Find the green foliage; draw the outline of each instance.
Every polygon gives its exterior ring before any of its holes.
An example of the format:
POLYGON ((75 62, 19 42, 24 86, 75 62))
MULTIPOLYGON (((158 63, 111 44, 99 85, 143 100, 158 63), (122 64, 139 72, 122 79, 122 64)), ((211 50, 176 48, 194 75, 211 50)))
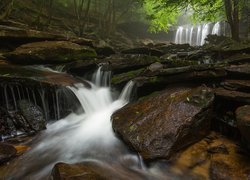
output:
MULTIPOLYGON (((178 20, 178 17, 187 17, 187 16, 191 19, 193 24, 204 22, 213 22, 226 20, 224 0, 144 0, 143 2, 145 11, 147 15, 151 22, 150 30, 154 32, 158 31, 163 30, 167 31, 170 26, 177 24, 178 20)), ((238 0, 241 7, 244 7, 244 3, 241 2, 246 0, 238 0)))
POLYGON ((150 31, 152 32, 156 32, 162 30, 168 31, 169 27, 170 27, 177 22, 177 18, 179 15, 178 11, 172 11, 174 10, 170 7, 161 8, 163 1, 159 0, 161 1, 145 1, 144 5, 143 6, 145 11, 147 15, 151 20, 150 27, 150 31))

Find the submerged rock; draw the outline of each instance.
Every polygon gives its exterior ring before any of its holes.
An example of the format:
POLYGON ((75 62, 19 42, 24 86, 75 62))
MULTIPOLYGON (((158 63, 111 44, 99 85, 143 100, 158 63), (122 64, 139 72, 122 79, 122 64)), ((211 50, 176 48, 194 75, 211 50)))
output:
POLYGON ((16 150, 13 146, 8 144, 2 143, 0 143, 0 165, 8 161, 15 156, 17 151, 16 150))
POLYGON ((40 42, 37 42, 33 43, 25 44, 17 48, 12 52, 5 54, 5 57, 7 57, 7 60, 14 63, 19 64, 46 64, 59 63, 63 63, 80 60, 89 57, 94 57, 96 56, 96 52, 91 48, 87 46, 81 46, 77 44, 71 42, 63 41, 44 41, 40 42))
POLYGON ((199 175, 200 179, 249 179, 249 168, 250 163, 248 155, 240 152, 239 146, 237 146, 235 142, 228 139, 215 132, 211 132, 208 136, 200 141, 189 147, 180 153, 176 158, 172 160, 169 168, 171 172, 186 175, 188 174, 193 175, 199 175))
POLYGON ((106 179, 113 180, 121 180, 134 179, 143 180, 152 179, 152 177, 144 175, 143 174, 136 171, 130 170, 118 165, 112 165, 110 164, 108 165, 104 163, 100 162, 85 162, 81 163, 75 164, 57 163, 52 170, 51 177, 55 180, 75 179, 79 179, 108 180, 106 179))
POLYGON ((151 160, 159 158, 164 158, 168 159, 172 155, 183 148, 199 140, 205 136, 210 129, 211 113, 211 108, 214 97, 213 93, 207 88, 200 87, 198 88, 170 88, 159 94, 139 101, 133 104, 128 105, 118 111, 112 116, 113 124, 113 128, 117 135, 123 140, 132 148, 141 154, 145 160, 151 160))

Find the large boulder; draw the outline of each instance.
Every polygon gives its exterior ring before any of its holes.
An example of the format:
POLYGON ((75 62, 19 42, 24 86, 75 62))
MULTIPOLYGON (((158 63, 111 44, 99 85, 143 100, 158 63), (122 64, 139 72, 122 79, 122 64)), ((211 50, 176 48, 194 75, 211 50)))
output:
POLYGON ((176 152, 189 145, 199 140, 206 135, 210 128, 211 114, 211 107, 213 102, 214 96, 210 89, 201 87, 197 88, 170 88, 159 94, 151 97, 145 98, 135 103, 126 106, 112 115, 113 128, 117 135, 129 145, 133 149, 138 152, 146 160, 151 160, 161 158, 167 159, 176 152))
POLYGON ((6 57, 8 61, 18 64, 46 64, 59 63, 63 63, 80 60, 90 57, 94 57, 96 56, 96 52, 91 48, 87 46, 82 46, 71 42, 65 41, 44 41, 40 42, 37 42, 33 43, 25 44, 17 48, 12 52, 5 54, 5 58, 6 57))

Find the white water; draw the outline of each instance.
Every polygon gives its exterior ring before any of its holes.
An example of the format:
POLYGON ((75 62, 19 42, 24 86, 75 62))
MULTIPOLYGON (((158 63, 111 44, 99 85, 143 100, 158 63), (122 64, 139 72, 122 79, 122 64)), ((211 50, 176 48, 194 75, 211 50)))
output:
POLYGON ((212 32, 212 34, 220 36, 218 35, 222 35, 220 34, 221 32, 221 27, 220 22, 217 22, 214 26, 212 32))
POLYGON ((85 88, 83 84, 78 84, 73 87, 68 87, 77 97, 85 113, 77 114, 73 113, 67 116, 67 117, 48 126, 46 131, 41 136, 30 152, 23 156, 23 160, 18 162, 19 166, 16 172, 12 172, 11 176, 5 179, 24 179, 28 178, 35 179, 44 179, 44 177, 50 173, 54 165, 58 162, 75 163, 85 161, 94 161, 106 163, 117 163, 121 164, 125 161, 129 161, 129 168, 140 169, 142 168, 142 164, 137 155, 130 154, 124 144, 117 139, 114 134, 111 123, 111 115, 117 110, 121 108, 128 103, 134 86, 133 81, 129 82, 123 90, 118 99, 113 99, 112 96, 110 87, 101 87, 100 85, 104 83, 99 79, 106 80, 106 78, 100 77, 103 73, 100 67, 92 79, 97 84, 92 84, 92 89, 85 88))
POLYGON ((178 44, 185 44, 187 43, 191 45, 197 46, 201 46, 205 44, 205 40, 207 36, 207 35, 211 34, 220 36, 223 35, 225 36, 229 34, 230 33, 230 29, 228 25, 224 22, 219 22, 215 23, 212 23, 202 24, 194 26, 187 25, 179 26, 177 29, 175 37, 175 43, 178 44))

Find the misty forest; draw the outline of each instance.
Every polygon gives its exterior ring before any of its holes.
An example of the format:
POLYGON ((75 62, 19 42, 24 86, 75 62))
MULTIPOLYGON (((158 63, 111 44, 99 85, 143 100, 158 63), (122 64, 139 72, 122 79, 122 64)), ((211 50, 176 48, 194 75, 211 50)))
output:
POLYGON ((0 180, 183 180, 250 180, 250 0, 0 0, 0 180))

